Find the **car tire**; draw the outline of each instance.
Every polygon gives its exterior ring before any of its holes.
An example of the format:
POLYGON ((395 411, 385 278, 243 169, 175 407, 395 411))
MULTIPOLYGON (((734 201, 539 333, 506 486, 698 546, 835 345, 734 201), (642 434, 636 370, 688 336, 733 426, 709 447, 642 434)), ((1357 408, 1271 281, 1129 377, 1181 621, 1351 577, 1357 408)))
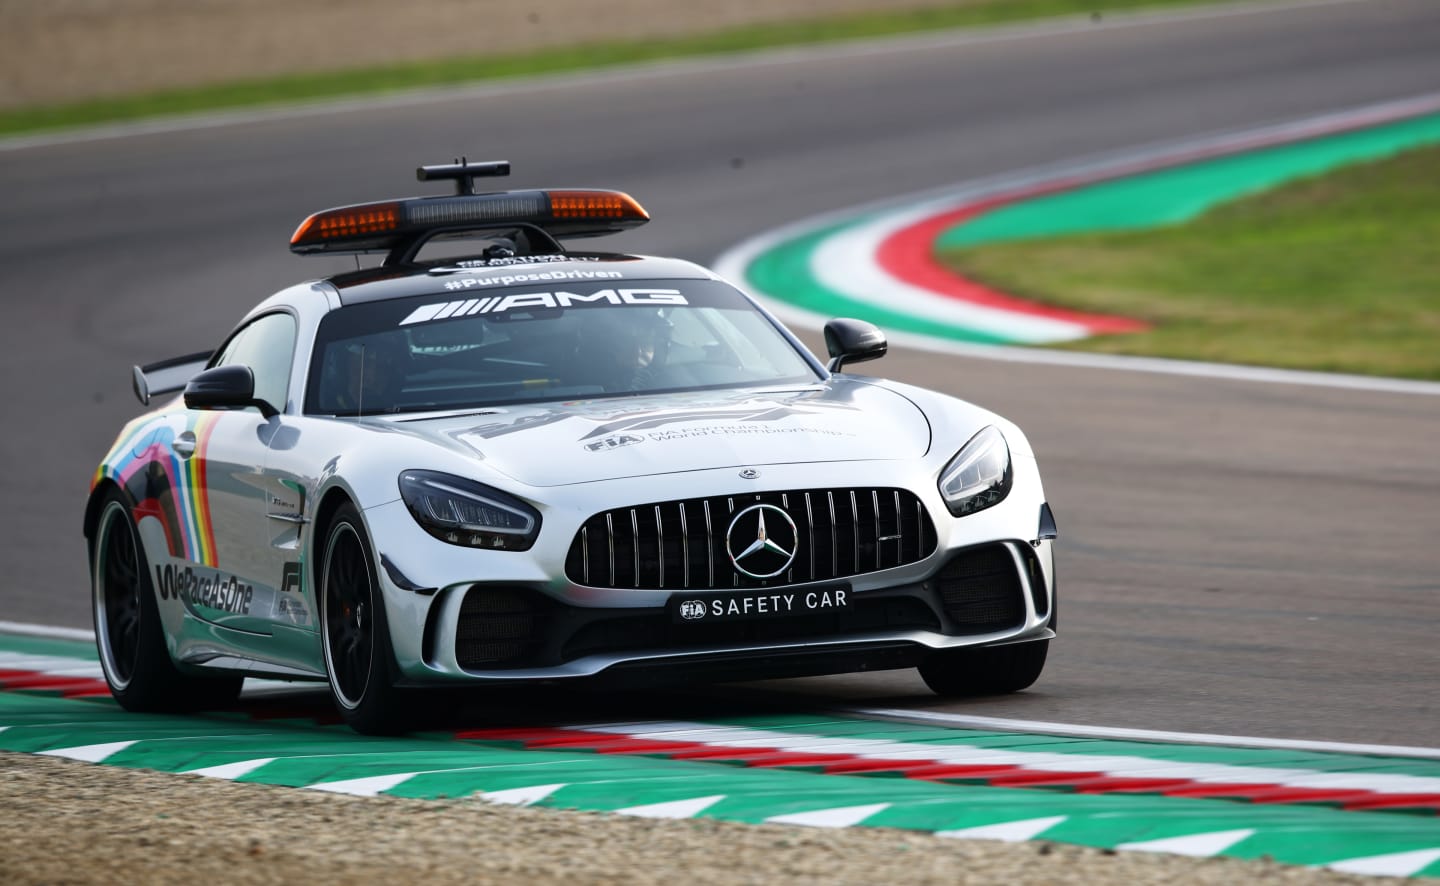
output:
POLYGON ((1028 688, 1039 678, 1047 658, 1049 639, 994 647, 961 648, 934 653, 919 665, 919 673, 931 690, 940 695, 955 697, 1008 694, 1028 688))
POLYGON ((114 699, 126 710, 137 712, 180 712, 228 707, 234 703, 243 685, 243 676, 196 677, 179 672, 170 656, 145 552, 129 507, 118 491, 112 489, 102 502, 91 551, 92 609, 97 647, 104 676, 114 699))
POLYGON ((325 532, 321 577, 321 635, 326 671, 333 702, 345 722, 357 732, 370 735, 392 735, 405 731, 410 724, 409 697, 394 686, 396 670, 384 606, 373 557, 358 510, 348 502, 337 509, 325 532))

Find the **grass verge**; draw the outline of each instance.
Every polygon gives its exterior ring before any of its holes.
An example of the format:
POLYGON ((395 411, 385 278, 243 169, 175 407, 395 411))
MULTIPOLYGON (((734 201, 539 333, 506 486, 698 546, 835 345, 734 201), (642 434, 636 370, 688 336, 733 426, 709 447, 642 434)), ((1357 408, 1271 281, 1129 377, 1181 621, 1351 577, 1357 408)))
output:
POLYGON ((714 55, 766 48, 829 42, 1083 14, 1098 18, 1108 13, 1144 8, 1181 6, 1217 0, 971 0, 951 7, 864 14, 791 22, 763 24, 664 40, 609 42, 519 54, 439 59, 391 66, 267 78, 121 97, 14 109, 0 112, 0 135, 134 120, 151 117, 341 97, 607 67, 678 58, 714 55))
POLYGON ((1440 146, 1412 150, 1383 160, 1347 167, 1223 205, 1189 223, 1146 231, 1081 235, 977 247, 942 254, 945 261, 965 276, 1010 293, 1050 304, 1144 319, 1155 327, 1144 333, 1098 337, 1059 346, 1068 349, 1424 379, 1440 379, 1440 177, 1440 146))

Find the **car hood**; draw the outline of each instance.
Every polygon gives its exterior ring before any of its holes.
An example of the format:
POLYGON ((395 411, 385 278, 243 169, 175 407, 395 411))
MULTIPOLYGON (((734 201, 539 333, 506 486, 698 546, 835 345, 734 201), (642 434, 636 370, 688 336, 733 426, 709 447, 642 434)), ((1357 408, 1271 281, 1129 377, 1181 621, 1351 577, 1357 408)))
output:
POLYGON ((396 422, 407 430, 474 454, 491 468, 529 486, 542 487, 697 470, 807 462, 913 459, 924 455, 930 446, 930 426, 921 410, 905 396, 875 384, 846 379, 833 379, 826 383, 788 389, 705 392, 508 407, 483 414, 396 422))

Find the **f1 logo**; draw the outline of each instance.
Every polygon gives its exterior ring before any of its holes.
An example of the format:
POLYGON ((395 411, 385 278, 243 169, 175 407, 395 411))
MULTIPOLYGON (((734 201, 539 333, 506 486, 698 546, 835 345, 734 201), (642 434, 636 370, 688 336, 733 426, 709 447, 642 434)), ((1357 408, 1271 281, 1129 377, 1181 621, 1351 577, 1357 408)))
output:
POLYGON ((291 561, 284 564, 282 578, 281 591, 285 593, 299 593, 302 581, 302 567, 300 563, 291 561))

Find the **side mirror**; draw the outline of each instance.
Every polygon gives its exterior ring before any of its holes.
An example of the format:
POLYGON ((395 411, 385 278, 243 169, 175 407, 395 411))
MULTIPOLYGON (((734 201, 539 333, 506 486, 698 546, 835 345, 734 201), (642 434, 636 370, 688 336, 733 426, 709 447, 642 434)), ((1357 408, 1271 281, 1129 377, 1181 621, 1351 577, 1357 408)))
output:
POLYGON ((254 395, 254 376, 251 368, 245 365, 234 364, 210 368, 194 376, 185 386, 183 396, 187 409, 229 409, 256 406, 267 419, 279 414, 278 410, 266 401, 256 399, 254 395))
POLYGON ((828 352, 831 359, 826 368, 831 372, 839 372, 844 364, 850 362, 861 362, 879 358, 887 354, 888 344, 884 333, 872 323, 855 319, 837 318, 830 321, 824 326, 824 336, 828 352))

